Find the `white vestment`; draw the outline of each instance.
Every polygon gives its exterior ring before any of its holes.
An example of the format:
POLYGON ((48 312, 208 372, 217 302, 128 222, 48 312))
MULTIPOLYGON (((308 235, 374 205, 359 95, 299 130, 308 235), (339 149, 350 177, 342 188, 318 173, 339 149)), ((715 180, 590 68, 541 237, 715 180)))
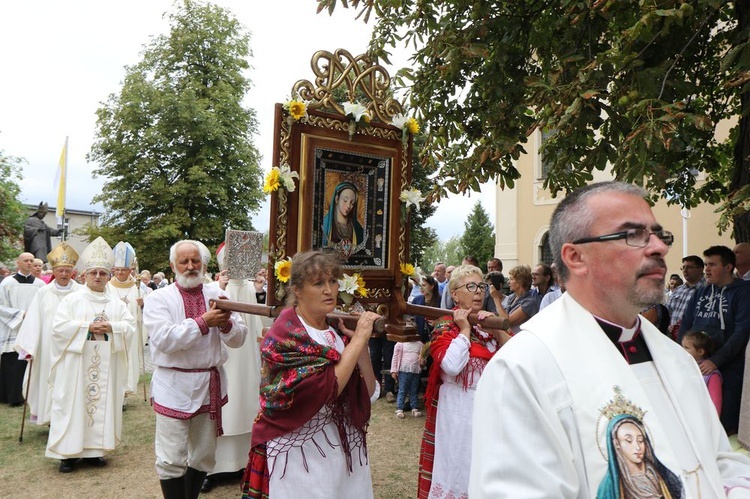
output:
POLYGON ((59 305, 53 323, 53 354, 50 378, 52 385, 52 404, 50 416, 50 429, 46 456, 59 459, 83 457, 101 457, 108 451, 113 450, 120 439, 122 424, 122 408, 127 382, 127 356, 126 347, 135 331, 135 321, 123 303, 108 293, 93 292, 86 285, 77 291, 66 296, 59 305), (106 341, 87 340, 89 324, 103 312, 112 328, 106 341))
POLYGON ((46 284, 41 279, 35 278, 32 284, 20 284, 12 275, 3 279, 0 283, 0 352, 5 353, 14 352, 14 346, 20 326, 23 320, 24 314, 30 305, 35 295, 46 284))
POLYGON ((30 413, 30 421, 39 425, 49 424, 50 419, 51 397, 51 386, 48 381, 51 365, 51 349, 53 320, 58 306, 64 297, 82 287, 72 279, 66 287, 60 287, 54 279, 50 284, 46 285, 37 292, 29 307, 16 339, 15 348, 23 358, 27 355, 32 356, 31 371, 27 368, 23 386, 28 385, 28 401, 30 413))
POLYGON ((678 345, 662 334, 648 321, 641 318, 641 332, 654 361, 630 365, 588 311, 566 293, 523 325, 521 332, 508 342, 488 364, 479 383, 474 408, 471 476, 469 493, 471 498, 523 498, 528 497, 585 498, 595 497, 608 469, 607 427, 608 419, 599 411, 616 401, 615 386, 629 405, 623 412, 630 414, 645 411, 642 419, 657 459, 679 479, 683 490, 682 497, 724 497, 726 486, 731 498, 750 496, 750 459, 732 451, 695 361, 678 345))
POLYGON ((128 384, 127 393, 132 393, 136 392, 141 370, 141 349, 143 340, 141 337, 142 324, 141 309, 137 304, 137 300, 140 296, 140 288, 136 283, 132 276, 127 282, 121 283, 115 278, 111 279, 108 284, 108 291, 112 296, 121 300, 125 305, 130 313, 136 319, 135 333, 130 342, 126 345, 129 363, 128 368, 128 384))
MULTIPOLYGON (((229 401, 222 409, 224 435, 217 439, 215 466, 211 474, 237 471, 245 468, 248 458, 252 425, 259 408, 260 361, 258 340, 262 327, 259 315, 239 314, 243 319, 248 329, 247 337, 242 347, 228 350, 228 357, 224 367, 227 380, 229 401)), ((226 291, 232 300, 257 304, 254 284, 244 279, 230 279, 226 291)))

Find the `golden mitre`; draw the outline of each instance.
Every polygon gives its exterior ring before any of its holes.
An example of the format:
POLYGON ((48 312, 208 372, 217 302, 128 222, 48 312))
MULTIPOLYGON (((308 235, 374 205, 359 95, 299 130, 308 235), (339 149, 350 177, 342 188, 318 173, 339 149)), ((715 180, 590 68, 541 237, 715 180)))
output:
POLYGON ((77 263, 79 256, 75 249, 66 242, 62 241, 47 255, 47 259, 53 269, 54 268, 64 266, 74 267, 77 263))

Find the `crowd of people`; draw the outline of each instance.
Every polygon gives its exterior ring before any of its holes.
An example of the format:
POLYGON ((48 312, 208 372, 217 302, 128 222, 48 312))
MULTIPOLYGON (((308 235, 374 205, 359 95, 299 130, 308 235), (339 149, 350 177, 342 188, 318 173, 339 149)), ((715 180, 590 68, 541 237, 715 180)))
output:
POLYGON ((29 406, 29 422, 50 427, 46 455, 59 461, 59 472, 69 473, 81 466, 101 467, 120 439, 125 396, 136 390, 145 348, 149 349, 154 369, 150 388, 155 416, 155 469, 165 498, 196 497, 224 473, 241 482, 242 497, 374 497, 366 439, 371 407, 381 396, 395 404, 395 422, 425 416, 415 488, 418 498, 573 497, 750 497, 750 458, 732 449, 728 435, 738 434, 738 443, 750 447, 750 385, 745 360, 750 328, 750 244, 708 247, 700 255, 684 256, 680 274, 668 276, 665 257, 674 238, 654 217, 642 188, 607 181, 572 192, 556 208, 550 224, 551 264, 516 265, 505 275, 498 257, 486 262, 486 273, 470 255, 458 265, 435 264, 432 275, 415 276, 410 302, 445 312, 413 318, 417 336, 398 345, 373 333, 378 314, 364 311, 354 323, 330 322, 328 316, 336 307, 343 270, 340 259, 332 252, 308 251, 292 257, 286 307, 262 339, 259 317, 226 310, 216 304, 225 299, 264 303, 266 278, 261 271, 253 280, 230 278, 219 249, 220 274, 209 280, 206 270, 212 255, 202 242, 182 239, 169 249, 173 284, 160 273, 134 273, 135 249, 125 241, 112 248, 100 237, 79 254, 63 241, 46 255, 53 279, 45 285, 30 252, 19 255, 16 273, 0 281, 0 403, 29 406), (26 372, 29 395, 21 393, 26 372))

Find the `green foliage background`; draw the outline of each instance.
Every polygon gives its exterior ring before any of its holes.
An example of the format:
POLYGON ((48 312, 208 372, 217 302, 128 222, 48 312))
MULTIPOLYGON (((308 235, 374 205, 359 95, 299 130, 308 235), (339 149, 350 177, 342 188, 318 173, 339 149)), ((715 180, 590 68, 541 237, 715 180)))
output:
POLYGON ((97 112, 96 138, 87 159, 99 164, 94 173, 108 178, 102 191, 93 202, 102 202, 107 212, 100 228, 88 228, 88 236, 102 235, 112 245, 122 238, 135 246, 141 268, 168 269, 168 250, 171 244, 182 238, 198 239, 212 248, 223 241, 225 228, 252 230, 251 213, 258 210, 261 198, 262 179, 259 164, 260 156, 251 138, 257 127, 256 112, 242 107, 242 101, 250 86, 248 77, 249 35, 243 26, 227 11, 217 6, 188 0, 176 6, 176 10, 169 14, 170 32, 154 38, 145 48, 140 63, 127 68, 120 94, 112 94, 97 112))
POLYGON ((0 262, 8 263, 16 258, 23 250, 23 227, 28 214, 23 204, 19 201, 20 189, 19 183, 22 178, 20 170, 21 159, 6 155, 4 151, 0 150, 0 262))
MULTIPOLYGON (((378 17, 371 44, 372 53, 387 60, 390 48, 401 44, 416 50, 411 65, 400 72, 401 82, 410 89, 411 106, 421 112, 427 133, 423 159, 433 166, 442 182, 434 186, 434 197, 479 188, 480 183, 495 178, 502 187, 512 187, 521 174, 514 163, 524 151, 530 135, 539 129, 557 132, 542 146, 545 159, 552 167, 544 185, 554 192, 571 190, 593 180, 592 172, 610 166, 616 178, 645 185, 657 197, 691 208, 704 201, 721 204, 723 227, 733 226, 737 241, 750 241, 750 3, 719 0, 660 0, 648 2, 563 0, 558 2, 485 0, 450 1, 388 0, 340 0, 343 5, 359 8, 363 18, 378 17), (724 119, 736 124, 727 138, 718 132, 724 119), (696 186, 696 172, 705 174, 706 182, 696 186)), ((319 10, 334 11, 337 0, 318 0, 319 10)))

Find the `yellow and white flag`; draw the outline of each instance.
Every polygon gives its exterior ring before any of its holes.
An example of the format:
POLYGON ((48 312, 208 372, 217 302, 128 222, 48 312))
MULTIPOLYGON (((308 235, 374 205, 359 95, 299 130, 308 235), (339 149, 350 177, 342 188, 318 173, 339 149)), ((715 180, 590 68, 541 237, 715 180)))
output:
POLYGON ((64 214, 66 195, 67 160, 68 138, 66 136, 64 147, 63 147, 59 161, 58 169, 54 180, 53 187, 57 192, 56 215, 57 219, 62 219, 64 214))

